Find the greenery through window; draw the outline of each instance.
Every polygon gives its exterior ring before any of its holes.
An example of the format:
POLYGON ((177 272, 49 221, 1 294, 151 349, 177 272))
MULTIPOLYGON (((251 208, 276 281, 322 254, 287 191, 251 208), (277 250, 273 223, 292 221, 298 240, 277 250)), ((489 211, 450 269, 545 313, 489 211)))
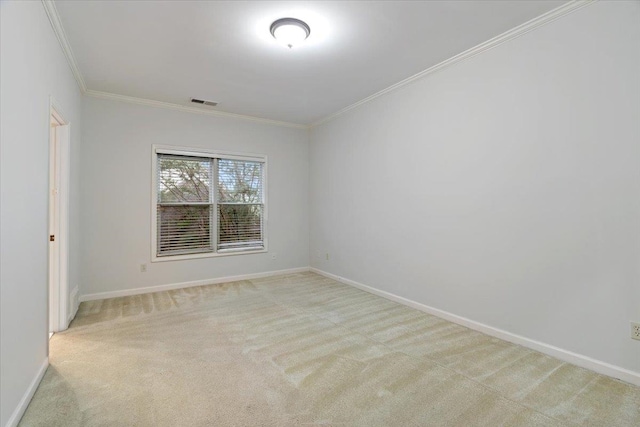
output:
POLYGON ((157 153, 157 209, 156 218, 157 234, 156 239, 158 256, 180 255, 211 252, 226 252, 264 249, 264 162, 260 161, 203 157, 157 153))

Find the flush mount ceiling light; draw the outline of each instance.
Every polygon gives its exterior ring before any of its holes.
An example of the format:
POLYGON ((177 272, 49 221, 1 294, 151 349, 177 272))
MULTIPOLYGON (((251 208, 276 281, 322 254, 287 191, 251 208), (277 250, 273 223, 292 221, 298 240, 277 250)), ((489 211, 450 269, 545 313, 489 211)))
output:
POLYGON ((275 21, 271 24, 270 31, 273 37, 280 42, 291 48, 305 40, 310 34, 310 27, 304 22, 298 19, 292 18, 282 18, 275 21))

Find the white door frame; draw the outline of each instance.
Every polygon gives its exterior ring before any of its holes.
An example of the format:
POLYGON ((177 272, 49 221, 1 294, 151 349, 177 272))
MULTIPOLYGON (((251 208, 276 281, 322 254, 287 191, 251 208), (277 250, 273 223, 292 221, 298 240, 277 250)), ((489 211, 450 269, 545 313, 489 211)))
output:
POLYGON ((51 96, 50 100, 49 131, 50 140, 49 145, 49 237, 49 281, 48 292, 49 308, 48 325, 49 333, 62 331, 68 328, 69 319, 69 279, 68 275, 69 257, 69 191, 70 169, 70 124, 64 117, 59 106, 51 96), (52 242, 50 236, 55 236, 52 242))

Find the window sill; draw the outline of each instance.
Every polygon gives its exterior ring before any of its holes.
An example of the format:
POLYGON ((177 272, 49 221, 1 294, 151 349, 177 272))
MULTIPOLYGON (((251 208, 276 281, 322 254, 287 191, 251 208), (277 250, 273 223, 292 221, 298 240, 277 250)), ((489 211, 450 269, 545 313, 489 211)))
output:
POLYGON ((153 256, 150 262, 162 262, 173 261, 188 260, 206 258, 213 258, 231 256, 244 255, 266 253, 268 252, 267 248, 262 249, 241 251, 243 250, 223 252, 213 253, 215 252, 200 253, 179 255, 172 255, 157 257, 159 256, 153 256))

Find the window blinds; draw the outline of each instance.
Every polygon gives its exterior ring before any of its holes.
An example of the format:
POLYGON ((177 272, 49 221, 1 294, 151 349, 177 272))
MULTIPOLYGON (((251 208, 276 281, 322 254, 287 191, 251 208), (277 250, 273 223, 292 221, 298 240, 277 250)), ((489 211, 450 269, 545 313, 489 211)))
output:
POLYGON ((264 162, 177 155, 171 154, 158 154, 157 173, 157 256, 179 255, 208 252, 223 252, 264 249, 264 190, 263 186, 264 162))
POLYGON ((221 159, 217 161, 218 181, 217 185, 218 205, 217 213, 218 219, 218 249, 223 250, 249 248, 263 248, 263 163, 256 162, 221 159))
POLYGON ((212 205, 211 188, 212 166, 211 159, 194 157, 167 155, 159 154, 157 167, 158 175, 157 216, 158 238, 158 255, 195 253, 211 251, 211 225, 212 205))

